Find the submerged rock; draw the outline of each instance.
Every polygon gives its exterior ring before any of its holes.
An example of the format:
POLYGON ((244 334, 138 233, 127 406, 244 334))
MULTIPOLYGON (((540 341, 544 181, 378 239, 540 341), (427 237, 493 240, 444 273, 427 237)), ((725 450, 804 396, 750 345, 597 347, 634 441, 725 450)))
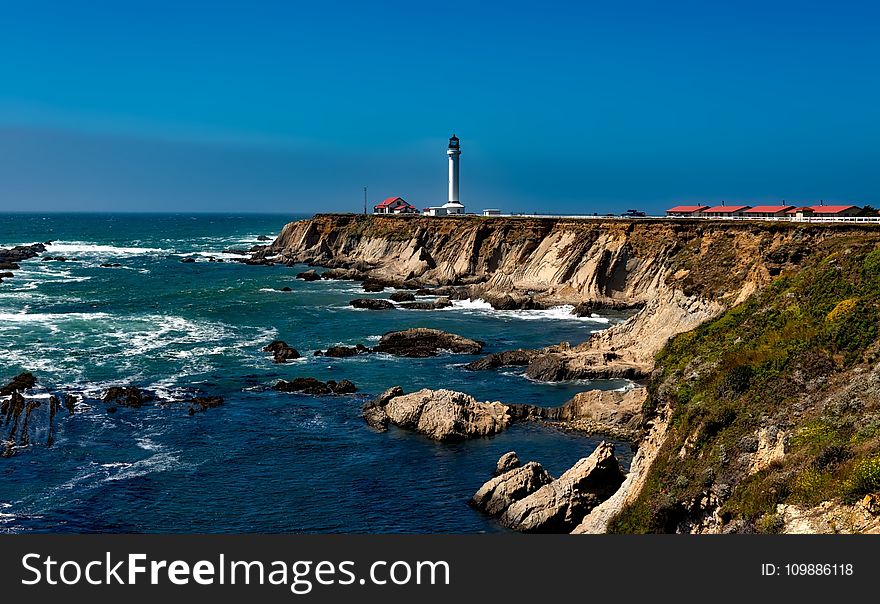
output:
POLYGON ((118 406, 137 408, 141 407, 145 403, 151 401, 153 397, 151 394, 133 386, 113 386, 106 391, 102 400, 106 403, 112 403, 118 406))
POLYGON ((196 262, 195 258, 189 257, 185 257, 180 260, 181 263, 194 263, 196 262))
POLYGON ((275 363, 285 363, 289 360, 300 358, 299 352, 285 343, 284 341, 279 340, 275 340, 262 349, 266 352, 272 353, 273 357, 275 363))
POLYGON ((475 493, 470 502, 473 507, 488 514, 495 516, 503 514, 510 506, 537 491, 542 487, 551 483, 553 479, 545 469, 538 462, 529 462, 523 466, 513 468, 489 480, 475 493))
POLYGON ((401 428, 416 431, 438 441, 452 441, 493 435, 507 428, 510 422, 509 408, 500 402, 479 402, 471 396, 463 393, 443 389, 439 390, 424 389, 410 394, 402 394, 402 389, 389 389, 381 396, 364 407, 364 416, 368 423, 377 427, 385 427, 389 422, 401 428))
POLYGON ((348 380, 344 379, 339 382, 332 380, 327 382, 323 382, 312 377, 300 377, 290 381, 284 380, 280 380, 273 386, 273 390, 284 392, 291 392, 315 395, 340 394, 349 394, 357 391, 355 384, 348 380))
POLYGON ((588 512, 612 495, 620 486, 624 479, 624 475, 614 454, 614 447, 611 443, 601 442, 589 457, 583 458, 556 480, 545 485, 523 498, 509 505, 499 519, 502 525, 523 532, 568 533, 580 523, 588 512))
POLYGON ((436 356, 442 349, 453 353, 472 354, 478 354, 483 348, 483 342, 435 329, 419 328, 391 332, 384 334, 377 345, 372 349, 376 352, 381 352, 397 356, 419 358, 436 356))
POLYGON ((385 289, 385 285, 381 282, 370 279, 362 281, 362 287, 364 291, 370 293, 381 292, 385 289))
POLYGON ((387 300, 379 299, 360 298, 351 300, 349 304, 355 308, 373 310, 385 310, 394 309, 395 305, 391 302, 387 300))
POLYGON ((188 414, 191 416, 197 413, 206 411, 208 409, 218 407, 224 404, 224 398, 220 396, 209 396, 207 397, 195 397, 185 402, 191 404, 188 410, 188 414))

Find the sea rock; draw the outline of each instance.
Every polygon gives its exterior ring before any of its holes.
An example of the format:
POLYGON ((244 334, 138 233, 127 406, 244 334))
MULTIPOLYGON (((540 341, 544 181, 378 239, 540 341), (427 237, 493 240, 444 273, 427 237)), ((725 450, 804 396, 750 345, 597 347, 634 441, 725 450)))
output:
POLYGON ((439 297, 436 301, 432 302, 423 301, 402 303, 400 307, 405 309, 414 310, 438 310, 452 306, 452 303, 448 297, 439 297))
POLYGON ((624 480, 624 475, 614 454, 614 447, 611 443, 601 442, 589 457, 583 458, 556 480, 540 488, 533 493, 511 504, 500 517, 501 524, 520 532, 568 533, 577 526, 588 512, 613 494, 624 480))
POLYGON ((185 402, 191 404, 188 410, 188 414, 191 416, 197 413, 206 411, 208 409, 218 407, 224 404, 224 398, 220 396, 209 396, 207 397, 195 397, 185 402))
POLYGON ((571 314, 580 317, 590 317, 595 311, 595 307, 594 303, 590 302, 581 302, 575 306, 571 312, 571 314))
POLYGON ((0 389, 0 396, 7 396, 17 392, 23 392, 32 388, 35 386, 37 380, 33 374, 29 372, 23 372, 15 377, 7 384, 0 389))
POLYGON ((263 235, 259 235, 257 238, 258 241, 270 241, 271 239, 270 237, 263 235))
POLYGON ((118 406, 137 408, 143 406, 143 404, 153 399, 152 395, 133 386, 113 386, 106 391, 103 397, 104 403, 112 403, 118 406))
POLYGON ((442 350, 465 354, 478 354, 483 348, 483 342, 435 329, 419 328, 391 332, 384 334, 377 345, 373 348, 374 352, 381 352, 403 357, 420 358, 435 356, 442 350))
POLYGON ((465 365, 465 369, 474 371, 485 370, 502 367, 515 366, 527 366, 533 358, 539 354, 539 350, 529 349, 517 349, 490 354, 482 358, 465 365))
POLYGON ((495 516, 501 515, 514 503, 534 493, 546 485, 550 484, 553 479, 545 469, 538 462, 529 462, 523 466, 513 468, 495 477, 484 483, 471 499, 470 504, 475 508, 488 514, 495 516))
POLYGON ((280 288, 280 291, 285 292, 291 292, 292 290, 293 289, 288 286, 283 286, 285 287, 280 288))
POLYGON ((181 263, 194 263, 196 262, 195 258, 189 257, 185 257, 180 260, 181 263))
POLYGON ((471 396, 463 393, 444 389, 436 390, 424 389, 413 393, 390 398, 383 406, 390 422, 402 428, 416 431, 438 441, 453 441, 476 437, 490 436, 507 428, 510 422, 509 407, 500 402, 479 402, 471 396))
POLYGON ((297 279, 301 279, 307 281, 315 281, 320 279, 322 277, 313 269, 311 269, 306 271, 298 273, 296 276, 297 279))
POLYGON ((4 272, 0 273, 0 279, 5 278, 10 278, 14 277, 14 274, 11 272, 4 272))
POLYGON ((403 396, 404 392, 400 386, 395 386, 384 391, 381 395, 369 402, 363 405, 362 410, 363 416, 368 425, 378 430, 382 431, 386 430, 389 422, 389 417, 385 411, 385 407, 392 398, 403 396))
POLYGON ((370 279, 363 281, 362 287, 365 292, 371 293, 380 292, 384 290, 386 286, 380 282, 370 279))
POLYGON ((498 476, 507 472, 515 468, 520 467, 521 463, 517 455, 514 451, 512 451, 502 455, 497 462, 494 475, 498 476))
POLYGON ((99 265, 101 266, 99 267, 106 268, 117 268, 123 266, 119 263, 103 263, 99 265))
POLYGON ((396 291, 389 296, 392 301, 397 302, 415 302, 415 296, 412 292, 406 291, 396 291))
POLYGON ((369 353, 370 351, 367 347, 360 343, 353 347, 341 346, 333 346, 324 351, 319 350, 314 352, 314 356, 322 356, 340 358, 344 358, 369 353))
POLYGON ((274 363, 285 363, 289 360, 300 358, 299 352, 285 343, 284 341, 279 340, 275 340, 262 349, 265 352, 269 352, 273 354, 274 363))
POLYGON ((394 309, 395 307, 393 303, 387 300, 379 299, 367 299, 362 298, 351 300, 349 304, 355 308, 373 310, 385 310, 394 309))
POLYGON ((339 382, 331 380, 325 383, 312 377, 300 377, 291 381, 283 380, 279 380, 273 387, 274 390, 282 392, 292 392, 315 395, 340 394, 347 394, 355 392, 357 388, 351 381, 343 379, 339 382))
POLYGON ((536 302, 530 296, 521 294, 492 294, 488 293, 483 295, 483 300, 491 305, 494 310, 523 310, 540 309, 544 307, 536 302))
POLYGON ((603 433, 615 438, 632 439, 636 436, 643 420, 642 410, 647 397, 647 389, 643 387, 633 387, 622 391, 614 390, 590 390, 578 393, 570 400, 558 407, 543 407, 525 404, 512 404, 511 411, 514 419, 540 420, 562 422, 569 428, 594 433, 603 433))

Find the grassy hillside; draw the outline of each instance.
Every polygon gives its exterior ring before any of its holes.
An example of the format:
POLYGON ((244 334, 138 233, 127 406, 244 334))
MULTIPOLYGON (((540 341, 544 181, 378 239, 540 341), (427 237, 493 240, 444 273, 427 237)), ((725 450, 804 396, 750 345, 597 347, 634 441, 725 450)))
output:
POLYGON ((657 368, 652 377, 646 411, 649 416, 667 404, 671 410, 669 434, 637 500, 622 511, 610 525, 613 532, 669 532, 711 511, 699 503, 709 495, 722 522, 735 530, 771 532, 780 528, 774 511, 780 502, 811 506, 830 499, 849 503, 868 493, 880 491, 880 383, 873 368, 880 354, 878 339, 880 315, 880 252, 876 238, 840 234, 804 251, 800 269, 781 273, 770 285, 715 320, 671 340, 657 357, 657 368), (785 456, 759 471, 753 472, 759 431, 784 434, 785 456))

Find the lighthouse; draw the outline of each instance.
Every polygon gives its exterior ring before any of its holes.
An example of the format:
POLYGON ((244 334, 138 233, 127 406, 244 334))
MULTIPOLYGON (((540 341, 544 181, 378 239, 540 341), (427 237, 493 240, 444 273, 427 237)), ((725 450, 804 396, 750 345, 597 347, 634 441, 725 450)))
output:
POLYGON ((447 151, 448 161, 448 202, 442 206, 446 211, 446 215, 456 215, 465 213, 465 209, 459 199, 459 158, 461 153, 460 148, 460 139, 454 134, 449 140, 447 151))

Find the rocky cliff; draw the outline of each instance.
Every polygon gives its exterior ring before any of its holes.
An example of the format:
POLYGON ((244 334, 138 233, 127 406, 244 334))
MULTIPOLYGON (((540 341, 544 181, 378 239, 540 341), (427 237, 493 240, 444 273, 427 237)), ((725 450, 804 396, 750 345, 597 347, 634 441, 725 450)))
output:
MULTIPOLYGON (((725 531, 790 530, 833 506, 850 506, 880 490, 880 397, 870 378, 878 371, 880 320, 880 232, 872 226, 669 220, 650 221, 483 218, 374 217, 347 215, 322 215, 287 225, 275 242, 257 255, 265 260, 321 265, 339 269, 338 275, 412 288, 432 288, 452 297, 484 298, 495 306, 533 308, 569 303, 588 311, 605 307, 638 309, 628 320, 575 347, 564 343, 538 351, 518 351, 505 358, 522 365, 534 379, 559 380, 585 377, 620 376, 649 379, 642 416, 640 449, 621 488, 585 518, 575 532, 622 531, 720 532, 725 531)), ((491 368, 505 361, 498 356, 482 365, 491 368)))

